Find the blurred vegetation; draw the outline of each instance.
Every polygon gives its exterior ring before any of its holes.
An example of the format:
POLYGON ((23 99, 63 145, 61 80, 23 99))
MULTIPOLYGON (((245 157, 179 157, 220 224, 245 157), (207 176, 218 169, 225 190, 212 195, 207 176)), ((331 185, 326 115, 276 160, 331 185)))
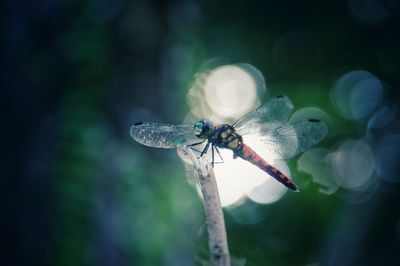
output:
MULTIPOLYGON (((205 265, 208 260, 208 255, 202 203, 194 187, 187 181, 185 168, 173 150, 157 150, 138 145, 129 136, 129 125, 139 120, 181 123, 189 111, 185 96, 195 74, 208 59, 228 63, 245 62, 252 64, 264 74, 271 95, 285 94, 291 98, 297 108, 316 106, 328 113, 332 120, 331 133, 321 146, 332 149, 346 138, 359 138, 365 135, 365 123, 345 120, 331 103, 330 91, 339 77, 351 70, 364 69, 375 75, 385 85, 384 97, 396 105, 399 98, 399 2, 374 0, 376 11, 365 1, 161 1, 59 1, 41 0, 36 2, 22 1, 3 1, 2 6, 2 71, 1 80, 7 112, 4 134, 6 164, 1 193, 4 207, 2 218, 3 240, 1 265, 205 265)), ((245 261, 247 265, 399 265, 400 259, 398 252, 400 243, 399 180, 379 180, 379 185, 374 191, 358 192, 342 188, 330 196, 320 193, 319 186, 308 173, 298 172, 295 177, 303 189, 302 193, 287 193, 281 200, 269 205, 260 205, 248 200, 240 206, 226 208, 225 213, 230 250, 237 263, 245 261), (262 217, 256 222, 240 222, 234 216, 235 212, 243 220, 247 215, 262 217)), ((398 112, 392 122, 372 132, 371 148, 375 151, 384 136, 399 133, 398 112)), ((296 157, 288 163, 296 173, 296 157)))

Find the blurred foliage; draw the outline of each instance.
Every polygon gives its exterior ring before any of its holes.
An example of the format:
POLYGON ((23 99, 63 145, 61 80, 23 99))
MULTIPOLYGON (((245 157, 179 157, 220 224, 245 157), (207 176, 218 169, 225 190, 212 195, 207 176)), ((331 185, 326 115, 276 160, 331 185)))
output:
MULTIPOLYGON (((207 265, 208 255, 202 203, 194 187, 187 182, 185 169, 173 150, 154 150, 139 145, 129 138, 129 126, 138 119, 174 123, 182 122, 189 110, 186 101, 186 94, 195 74, 208 59, 226 63, 247 62, 258 68, 264 74, 271 95, 285 94, 291 98, 296 107, 318 106, 331 116, 333 131, 321 146, 334 148, 345 138, 358 138, 364 135, 366 125, 342 118, 331 103, 330 90, 339 77, 350 70, 365 69, 379 78, 384 85, 386 98, 397 104, 399 97, 399 3, 394 1, 373 1, 380 10, 368 14, 369 6, 356 13, 353 9, 370 1, 161 1, 59 1, 41 0, 36 2, 22 1, 2 1, 2 69, 1 80, 7 112, 4 133, 6 164, 1 193, 4 210, 2 217, 3 240, 1 265, 207 265)), ((362 193, 341 189, 330 196, 320 193, 319 186, 307 173, 299 172, 294 176, 304 189, 301 193, 287 193, 281 200, 269 205, 259 205, 248 200, 241 206, 228 208, 225 213, 230 250, 237 263, 244 262, 248 265, 397 265, 400 261, 398 253, 400 241, 399 183, 381 180, 376 191, 362 193), (260 217, 256 223, 241 223, 232 214, 235 210, 260 217), (355 194, 366 199, 349 201, 355 194)), ((397 112, 394 121, 385 127, 374 131, 372 146, 374 150, 383 136, 400 131, 397 112)), ((289 162, 292 171, 296 169, 296 159, 289 162)))

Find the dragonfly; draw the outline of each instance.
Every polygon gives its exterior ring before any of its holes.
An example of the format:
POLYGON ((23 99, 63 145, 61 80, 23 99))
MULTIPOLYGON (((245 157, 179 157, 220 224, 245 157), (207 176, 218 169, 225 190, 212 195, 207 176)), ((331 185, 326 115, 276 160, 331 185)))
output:
POLYGON ((176 148, 182 145, 190 147, 199 152, 201 157, 208 152, 211 146, 212 160, 212 166, 214 166, 215 151, 221 157, 219 149, 227 149, 232 151, 234 160, 238 157, 252 164, 293 191, 300 191, 295 182, 265 160, 245 143, 246 135, 256 134, 263 147, 273 154, 276 159, 288 159, 301 153, 322 141, 327 134, 327 125, 319 119, 312 118, 291 122, 287 122, 293 110, 294 106, 287 96, 276 96, 271 99, 256 109, 244 115, 232 124, 225 124, 215 125, 209 120, 199 120, 190 125, 176 125, 148 122, 138 122, 133 124, 130 129, 131 138, 144 145, 159 148, 176 148), (199 145, 205 146, 202 150, 194 149, 199 145))

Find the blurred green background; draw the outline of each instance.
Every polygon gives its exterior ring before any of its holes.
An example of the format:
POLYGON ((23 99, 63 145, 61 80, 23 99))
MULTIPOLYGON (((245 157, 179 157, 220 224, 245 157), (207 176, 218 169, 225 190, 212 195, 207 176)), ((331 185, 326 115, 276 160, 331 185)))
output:
POLYGON ((291 98, 296 108, 316 106, 330 115, 330 133, 320 146, 334 152, 347 139, 362 139, 371 154, 358 160, 348 159, 352 174, 373 162, 373 187, 338 186, 333 193, 321 193, 321 185, 308 173, 297 169, 297 157, 288 162, 298 182, 303 189, 301 193, 288 193, 278 201, 264 206, 247 199, 242 205, 225 208, 225 215, 230 251, 237 265, 400 265, 400 179, 397 174, 400 155, 400 127, 398 111, 400 75, 399 2, 390 0, 304 1, 127 1, 120 0, 64 1, 41 0, 37 1, 4 0, 1 4, 2 38, 1 55, 1 80, 5 112, 2 132, 4 173, 1 179, 2 227, 1 265, 208 265, 208 250, 202 202, 193 186, 187 181, 185 167, 173 150, 159 150, 141 146, 129 137, 129 126, 139 120, 181 124, 189 110, 186 95, 195 75, 205 62, 248 63, 263 72, 270 95, 285 94, 291 98), (368 71, 379 84, 379 97, 375 97, 376 87, 356 90, 364 98, 362 108, 374 110, 361 117, 346 116, 339 97, 331 97, 342 76, 359 70, 368 71))

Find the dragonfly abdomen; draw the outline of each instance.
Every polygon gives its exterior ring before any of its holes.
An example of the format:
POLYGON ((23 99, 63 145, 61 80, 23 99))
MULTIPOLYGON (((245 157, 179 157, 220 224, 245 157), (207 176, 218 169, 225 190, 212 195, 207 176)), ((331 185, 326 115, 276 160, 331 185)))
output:
POLYGON ((262 158, 253 150, 250 147, 243 143, 241 146, 241 150, 237 153, 235 154, 238 156, 245 160, 246 160, 258 167, 262 170, 267 173, 275 179, 283 184, 287 187, 295 191, 299 191, 298 186, 289 178, 281 172, 279 170, 268 163, 262 158))

